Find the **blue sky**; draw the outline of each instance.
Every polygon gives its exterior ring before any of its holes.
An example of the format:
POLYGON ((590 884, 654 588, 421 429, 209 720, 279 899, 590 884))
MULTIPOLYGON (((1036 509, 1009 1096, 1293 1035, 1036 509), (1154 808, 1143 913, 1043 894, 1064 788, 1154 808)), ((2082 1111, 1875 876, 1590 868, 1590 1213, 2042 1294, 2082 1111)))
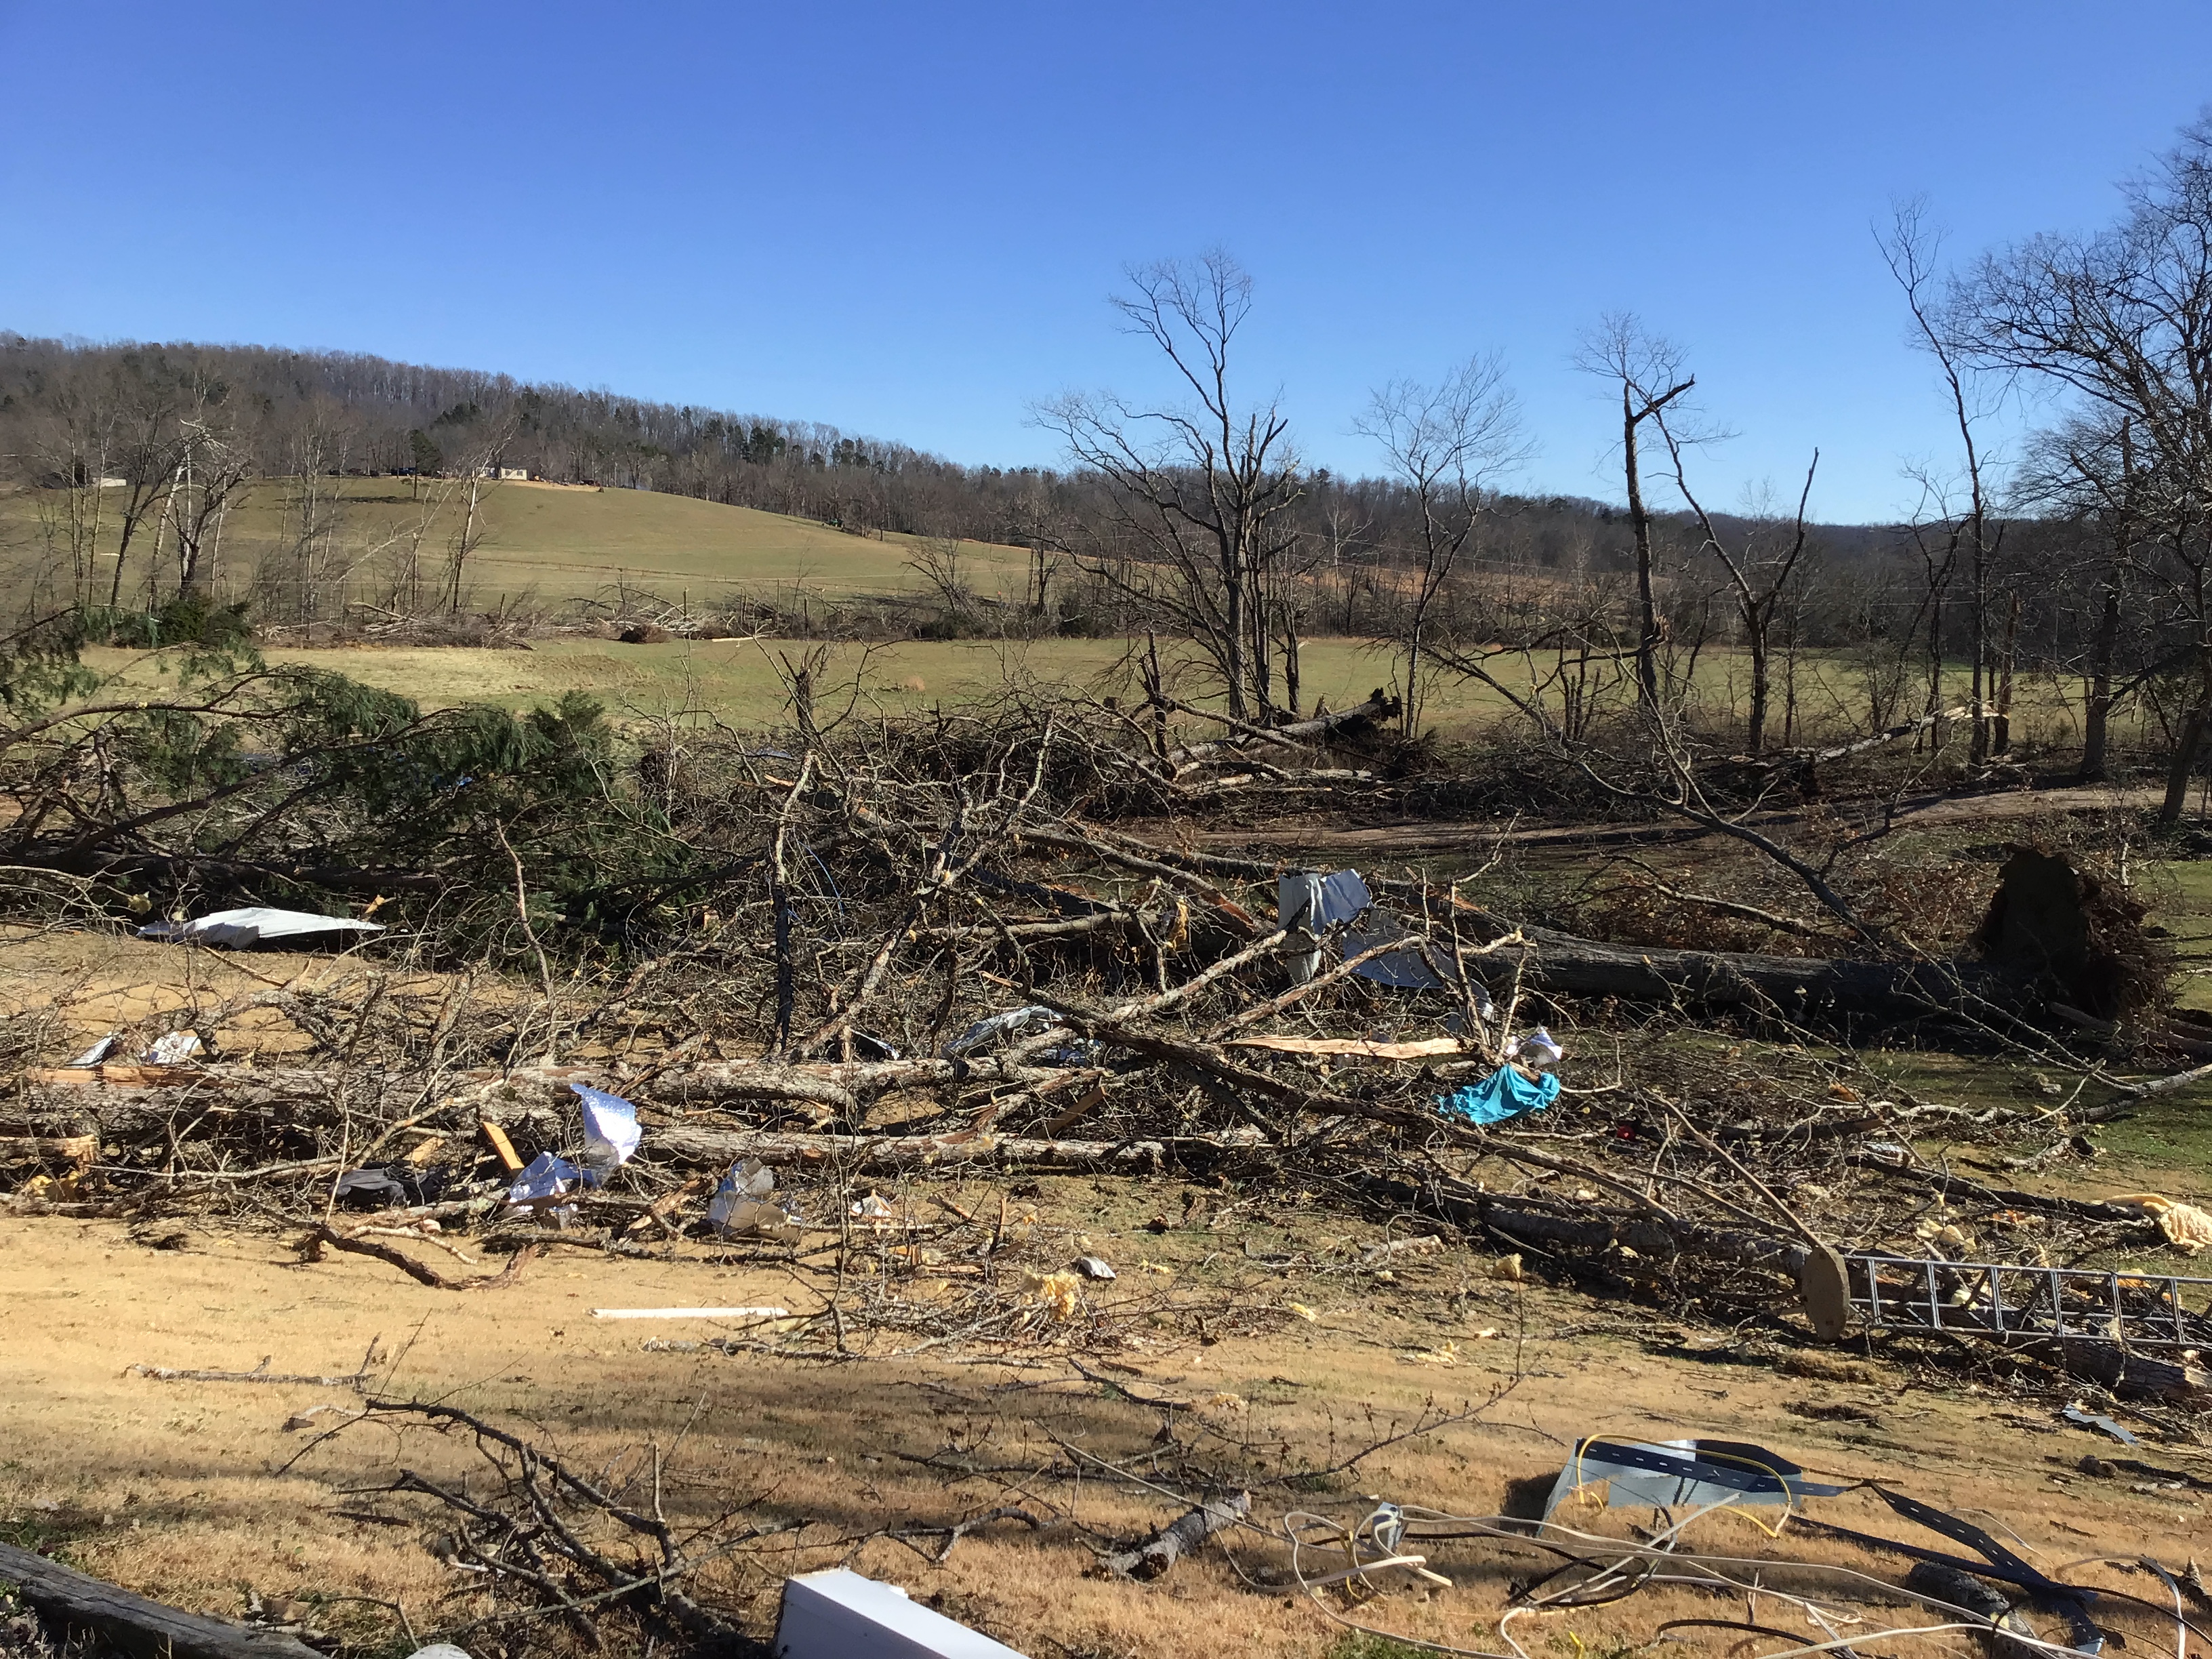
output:
POLYGON ((1226 246, 1256 277, 1246 385, 1282 392, 1311 460, 1358 471, 1372 459, 1349 427, 1371 385, 1502 350, 1540 448, 1523 484, 1617 496, 1605 401, 1568 363, 1577 334, 1607 310, 1632 309, 1686 349, 1711 416, 1740 434, 1699 462, 1713 504, 1765 479, 1792 490, 1814 445, 1824 452, 1814 510, 1832 520, 1889 517, 1910 504, 1903 464, 1951 453, 1942 408, 1869 234, 1893 197, 1925 191, 1960 254, 2036 230, 2094 227, 2114 211, 2114 191, 2212 97, 2212 9, 2200 3, 1632 4, 1251 4, 758 5, 33 3, 0 1, 0 327, 32 334, 232 340, 357 350, 833 423, 979 463, 1054 460, 1025 406, 1067 386, 1158 387, 1158 365, 1115 330, 1104 300, 1129 262, 1226 246))

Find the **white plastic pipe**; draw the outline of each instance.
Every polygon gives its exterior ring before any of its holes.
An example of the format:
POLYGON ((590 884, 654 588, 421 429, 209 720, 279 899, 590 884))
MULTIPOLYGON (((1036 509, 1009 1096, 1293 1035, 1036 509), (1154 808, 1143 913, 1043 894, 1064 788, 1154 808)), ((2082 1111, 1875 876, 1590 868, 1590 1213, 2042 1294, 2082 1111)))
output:
POLYGON ((790 1316, 788 1310, 781 1307, 764 1306, 760 1307, 620 1309, 592 1309, 593 1318, 611 1319, 775 1319, 790 1316))

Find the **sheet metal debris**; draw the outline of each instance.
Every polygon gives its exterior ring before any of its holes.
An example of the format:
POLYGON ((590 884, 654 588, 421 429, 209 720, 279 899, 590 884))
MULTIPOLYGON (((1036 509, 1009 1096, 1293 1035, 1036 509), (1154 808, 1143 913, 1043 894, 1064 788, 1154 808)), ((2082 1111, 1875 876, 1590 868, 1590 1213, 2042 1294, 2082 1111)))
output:
POLYGON ((883 1659, 1023 1659, 1017 1651, 909 1599, 903 1589, 841 1568, 794 1576, 786 1579, 774 1648, 785 1659, 855 1659, 855 1656, 881 1656, 883 1659))
POLYGON ((722 1178, 708 1206, 708 1218, 711 1228, 725 1237, 763 1237, 786 1243, 797 1237, 804 1228, 799 1218, 769 1196, 776 1189, 776 1173, 757 1158, 746 1158, 733 1164, 722 1178))
MULTIPOLYGON (((1416 936, 1398 919, 1378 908, 1359 872, 1346 869, 1328 873, 1308 871, 1285 872, 1279 878, 1279 925, 1291 934, 1295 950, 1286 957, 1293 980, 1302 983, 1319 972, 1322 957, 1322 937, 1331 929, 1361 921, 1361 927, 1343 933, 1340 946, 1347 958, 1404 939, 1405 948, 1385 954, 1353 969, 1355 975, 1392 987, 1417 989, 1442 989, 1455 982, 1455 978, 1439 972, 1416 936)), ((1480 1004, 1486 1015, 1489 1012, 1486 994, 1480 1004)))
POLYGON ((583 1169, 550 1152, 540 1152, 517 1176, 507 1192, 507 1203, 517 1206, 542 1207, 567 1195, 588 1176, 583 1169))
POLYGON ((939 1051, 943 1058, 956 1058, 994 1046, 1016 1036, 1048 1029, 1060 1022, 1060 1016, 1054 1010, 1035 1004, 994 1014, 972 1024, 959 1036, 946 1042, 939 1051))
POLYGON ((579 1083, 571 1083, 571 1088, 580 1100, 584 1129, 583 1160, 599 1182, 635 1154, 642 1139, 635 1104, 616 1095, 579 1083))
POLYGON ((198 1033, 188 1029, 167 1033, 158 1040, 140 1057, 144 1063, 162 1066, 180 1064, 204 1052, 204 1046, 198 1033))
POLYGON ((246 907, 209 914, 195 919, 158 921, 138 928, 139 936, 151 939, 196 942, 228 948, 242 948, 274 939, 343 933, 372 934, 386 931, 385 925, 356 919, 262 907, 246 907))
POLYGON ((2138 1438, 2110 1416, 2091 1412, 2077 1403, 2066 1407, 2061 1413, 2064 1420, 2077 1426, 2100 1431, 2120 1443, 2132 1447, 2141 1444, 2138 1438))

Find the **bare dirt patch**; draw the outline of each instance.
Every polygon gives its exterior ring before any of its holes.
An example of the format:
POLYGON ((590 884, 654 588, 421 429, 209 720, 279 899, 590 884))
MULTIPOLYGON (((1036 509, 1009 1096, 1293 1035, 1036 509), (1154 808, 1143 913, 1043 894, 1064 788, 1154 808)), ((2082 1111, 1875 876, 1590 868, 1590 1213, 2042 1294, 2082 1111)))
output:
MULTIPOLYGON (((447 1401, 540 1436, 576 1465, 602 1467, 652 1441, 672 1454, 672 1503, 689 1514, 750 1499, 765 1513, 815 1522, 791 1552, 793 1568, 842 1554, 1032 1653, 1213 1654, 1231 1629, 1255 1652, 1318 1653, 1341 1633, 1282 1583, 1283 1550, 1248 1532, 1147 1588, 1085 1577, 1096 1538, 1139 1535, 1175 1513, 1175 1499, 1109 1479, 1066 1480, 1066 1449, 1141 1471, 1164 1414, 1083 1379, 1058 1352, 805 1363, 744 1352, 647 1351, 646 1343, 713 1336, 712 1326, 596 1322, 593 1306, 759 1303, 811 1296, 773 1267, 624 1259, 557 1246, 506 1291, 460 1297, 414 1285, 380 1263, 341 1256, 303 1267, 276 1234, 166 1229, 159 1249, 121 1222, 0 1219, 0 1298, 12 1316, 0 1352, 0 1515, 88 1570, 189 1607, 237 1617, 252 1593, 319 1607, 318 1623, 370 1643, 396 1621, 350 1595, 402 1602, 418 1626, 462 1622, 481 1592, 426 1548, 413 1510, 374 1492, 404 1467, 456 1473, 471 1461, 457 1439, 368 1422, 302 1450, 338 1413, 288 1433, 285 1423, 318 1407, 358 1408, 348 1388, 158 1382, 129 1371, 136 1364, 345 1375, 376 1341, 380 1394, 447 1401), (994 1505, 1025 1504, 1054 1520, 1043 1532, 998 1525, 965 1537, 941 1566, 889 1539, 841 1548, 835 1541, 894 1522, 945 1527, 994 1505)), ((1481 1418, 1382 1451, 1304 1492, 1262 1493, 1255 1516, 1299 1507, 1356 1518, 1376 1496, 1474 1516, 1500 1510, 1514 1483, 1555 1470, 1583 1435, 1749 1438, 1847 1480, 1882 1480, 1954 1512, 1988 1511, 2049 1565, 2092 1553, 2185 1559, 2203 1534, 2202 1498, 2078 1474, 2083 1454, 2112 1449, 1996 1385, 1923 1383, 1884 1366, 1831 1361, 1832 1382, 1745 1363, 1728 1341, 1657 1330, 1571 1293, 1488 1281, 1484 1260, 1452 1251, 1396 1276, 1300 1287, 1316 1315, 1270 1337, 1161 1342, 1125 1353, 1109 1375, 1133 1393, 1200 1401, 1188 1419, 1232 1440, 1279 1446, 1285 1467, 1323 1468, 1422 1413, 1508 1389, 1481 1418)), ((1506 1585, 1534 1560, 1480 1543, 1431 1553, 1452 1586, 1386 1595, 1358 1616, 1407 1635, 1487 1648, 1506 1585)), ((1708 1597, 1649 1593, 1622 1607, 1518 1622, 1519 1635, 1602 1645, 1647 1638, 1656 1619, 1712 1609, 1708 1597)), ((1224 1241, 1095 1231, 1093 1247, 1119 1260, 1218 1252, 1224 1241)), ((1897 1566, 1844 1546, 1795 1547, 1880 1574, 1897 1566)), ((1087 1182, 1055 1182, 1043 1205, 1064 1220, 1089 1194, 1087 1182)), ((1707 1547, 1760 1543, 1740 1521, 1711 1518, 1707 1547)))

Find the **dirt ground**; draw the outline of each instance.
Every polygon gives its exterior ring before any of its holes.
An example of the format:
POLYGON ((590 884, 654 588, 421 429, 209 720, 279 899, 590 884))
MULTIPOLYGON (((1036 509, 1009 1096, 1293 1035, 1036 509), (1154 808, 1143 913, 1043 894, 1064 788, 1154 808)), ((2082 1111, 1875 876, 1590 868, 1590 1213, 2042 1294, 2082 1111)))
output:
MULTIPOLYGON (((1746 1439, 1839 1482, 1876 1480, 1978 1522, 2053 1574, 2159 1599, 2157 1580, 2081 1558, 2208 1555, 2204 1492, 2081 1468, 2121 1449, 2057 1419, 2058 1400, 1995 1376, 1909 1369, 1764 1332, 1692 1327, 1540 1279, 1502 1278, 1496 1254, 1458 1247, 1361 1266, 1384 1225, 1277 1194, 1212 1193, 1207 1218, 1149 1228, 1190 1208, 1183 1181, 1038 1181, 1040 1267, 1083 1249, 1117 1265, 1085 1313, 1157 1305, 1108 1343, 1039 1340, 1009 1349, 939 1348, 812 1360, 698 1346, 731 1328, 711 1322, 601 1321, 593 1308, 776 1304, 807 1315, 823 1306, 824 1280, 767 1260, 687 1244, 659 1260, 555 1240, 501 1288, 452 1293, 354 1255, 303 1262, 289 1228, 246 1205, 220 1220, 93 1220, 0 1211, 0 1534, 148 1594, 228 1617, 283 1604, 359 1655, 404 1655, 413 1629, 453 1629, 486 1610, 481 1578, 433 1553, 440 1523, 424 1499, 380 1493, 404 1468, 457 1482, 485 1473, 465 1437, 348 1418, 363 1395, 348 1384, 160 1381, 134 1365, 342 1376, 367 1366, 376 1395, 453 1404, 539 1438, 579 1466, 626 1481, 659 1456, 672 1513, 701 1523, 739 1509, 761 1523, 808 1522, 766 1559, 777 1573, 844 1563, 900 1585, 1037 1659, 1213 1659, 1229 1632, 1252 1654, 1386 1659, 1330 1616, 1456 1648, 1589 1659, 1644 1644, 1670 1619, 1743 1620, 1829 1639, 1787 1606, 1654 1587, 1613 1606, 1498 1621, 1511 1589, 1556 1565, 1525 1546, 1464 1540, 1430 1549, 1448 1588, 1401 1577, 1365 1605, 1297 1593, 1279 1527, 1298 1509, 1352 1522, 1385 1499, 1468 1516, 1495 1514, 1558 1470, 1585 1436, 1746 1439), (1171 1520, 1188 1496, 1107 1476, 1158 1468, 1163 1431, 1253 1488, 1255 1522, 1149 1586, 1093 1577, 1095 1552, 1171 1520), (881 1529, 946 1526, 1003 1505, 1046 1523, 1001 1521, 967 1534, 938 1563, 942 1535, 899 1542, 881 1529), (1350 1461, 1425 1418, 1443 1425, 1350 1461), (1176 1313, 1200 1303, 1232 1310, 1211 1324, 1176 1313)), ((88 934, 0 940, 0 1018, 37 1023, 45 1053, 122 1024, 151 1033, 169 1012, 366 969, 340 959, 187 951, 88 934)), ((1698 1521, 1690 1541, 1716 1552, 1845 1565, 1894 1582, 1906 1562, 1793 1531, 1772 1540, 1738 1515, 1698 1521)), ((998 1203, 1004 1184, 939 1174, 881 1188, 901 1215, 998 1203)), ((2148 1463, 2212 1480, 2212 1457, 2124 1411, 2148 1463)), ((471 1636, 477 1659, 575 1649, 557 1626, 471 1636)), ((1865 1493, 1817 1502, 1814 1516, 1895 1537, 1912 1534, 1865 1493)), ((2098 1612, 2143 1653, 2172 1652, 2172 1625, 2109 1601, 2098 1612)), ((234 1053, 289 1047, 297 1032, 246 1011, 222 1035, 234 1053)), ((2201 1193, 2201 1171, 2142 1166, 2127 1184, 2201 1193)), ((773 1625, 775 1583, 762 1571, 742 1581, 757 1631, 773 1625)), ((1684 1628, 1673 1638, 1702 1650, 1740 1652, 1741 1632, 1684 1628)), ((1646 1512, 1576 1507, 1576 1522, 1617 1534, 1646 1512)), ((1764 1582, 1827 1596, 1833 1578, 1774 1565, 1764 1582)), ((1928 1622, 1901 1601, 1844 1634, 1928 1622)), ((1955 1635, 1924 1650, 1971 1651, 1955 1635)))
MULTIPOLYGON (((645 1346, 713 1335, 711 1323, 599 1321, 593 1307, 775 1304, 811 1312, 821 1295, 778 1267, 633 1260, 556 1245, 501 1290, 461 1295, 421 1287, 380 1262, 339 1255, 306 1266, 276 1231, 0 1217, 0 1534, 59 1541, 76 1565, 150 1594, 225 1615, 291 1597, 367 1650, 405 1651, 392 1612, 346 1595, 400 1603, 417 1627, 462 1622, 482 1603, 476 1581, 425 1549, 416 1501, 376 1496, 399 1468, 459 1471, 470 1459, 459 1440, 367 1422, 309 1445, 339 1414, 287 1431, 301 1413, 358 1403, 348 1387, 155 1381, 134 1364, 343 1376, 375 1345, 374 1386, 385 1396, 442 1400, 536 1434, 588 1468, 662 1449, 676 1502, 703 1516, 729 1506, 818 1522, 790 1565, 823 1565, 842 1555, 1031 1654, 1212 1656, 1233 1629, 1252 1653, 1321 1654, 1345 1632, 1282 1584, 1287 1553, 1251 1531, 1148 1587, 1087 1577, 1086 1536, 1138 1536, 1176 1514, 1179 1501, 1114 1483, 1042 1480, 1060 1445, 1140 1470, 1164 1415, 1080 1378, 1051 1345, 994 1359, 952 1352, 833 1364, 645 1346), (1061 1517, 1041 1534, 1005 1523, 969 1534, 940 1566, 896 1540, 823 1547, 888 1523, 945 1524, 1004 1503, 1061 1517)), ((1194 1401, 1195 1434, 1275 1446, 1289 1467, 1326 1467, 1431 1409, 1488 1402, 1478 1418, 1377 1453, 1340 1476, 1255 1494, 1267 1523, 1297 1507, 1354 1520, 1378 1497, 1468 1516, 1498 1512, 1514 1482, 1554 1472, 1583 1435, 1748 1438, 1840 1480, 1879 1479, 2018 1540, 2046 1570, 2082 1556, 2203 1553, 2203 1499, 2081 1474, 2078 1461, 2112 1445, 2056 1422, 2047 1401, 1818 1353, 1812 1377, 1745 1358, 1723 1334, 1674 1329, 1623 1307, 1490 1276, 1490 1259, 1454 1250, 1392 1272, 1249 1284, 1249 1299, 1312 1298, 1278 1334, 1202 1342, 1172 1334, 1119 1352, 1113 1376, 1130 1390, 1194 1401)), ((1508 1578, 1528 1577, 1538 1558, 1516 1546, 1448 1544, 1430 1560, 1453 1584, 1388 1593, 1353 1615, 1383 1630, 1492 1650, 1508 1578)), ((1096 1229, 1084 1237, 1109 1260, 1195 1263, 1227 1246, 1219 1232, 1156 1237, 1117 1224, 1180 1188, 1107 1197, 1085 1179, 1048 1182, 1039 1208, 1096 1229)), ((1665 1617, 1741 1617, 1705 1596, 1650 1591, 1613 1607, 1515 1621, 1515 1638, 1565 1654, 1644 1641, 1665 1617)), ((1770 1542, 1735 1516, 1698 1522, 1706 1547, 1806 1554, 1895 1577, 1904 1565, 1834 1543, 1770 1542)), ((1821 1516, 1897 1533, 1856 1496, 1825 1501, 1821 1516)), ((536 1637, 477 1643, 477 1653, 538 1651, 536 1637)), ((2163 1447, 2141 1455, 2169 1464, 2190 1455, 2163 1447)), ((2141 1575, 2110 1582, 2156 1595, 2141 1575)))

